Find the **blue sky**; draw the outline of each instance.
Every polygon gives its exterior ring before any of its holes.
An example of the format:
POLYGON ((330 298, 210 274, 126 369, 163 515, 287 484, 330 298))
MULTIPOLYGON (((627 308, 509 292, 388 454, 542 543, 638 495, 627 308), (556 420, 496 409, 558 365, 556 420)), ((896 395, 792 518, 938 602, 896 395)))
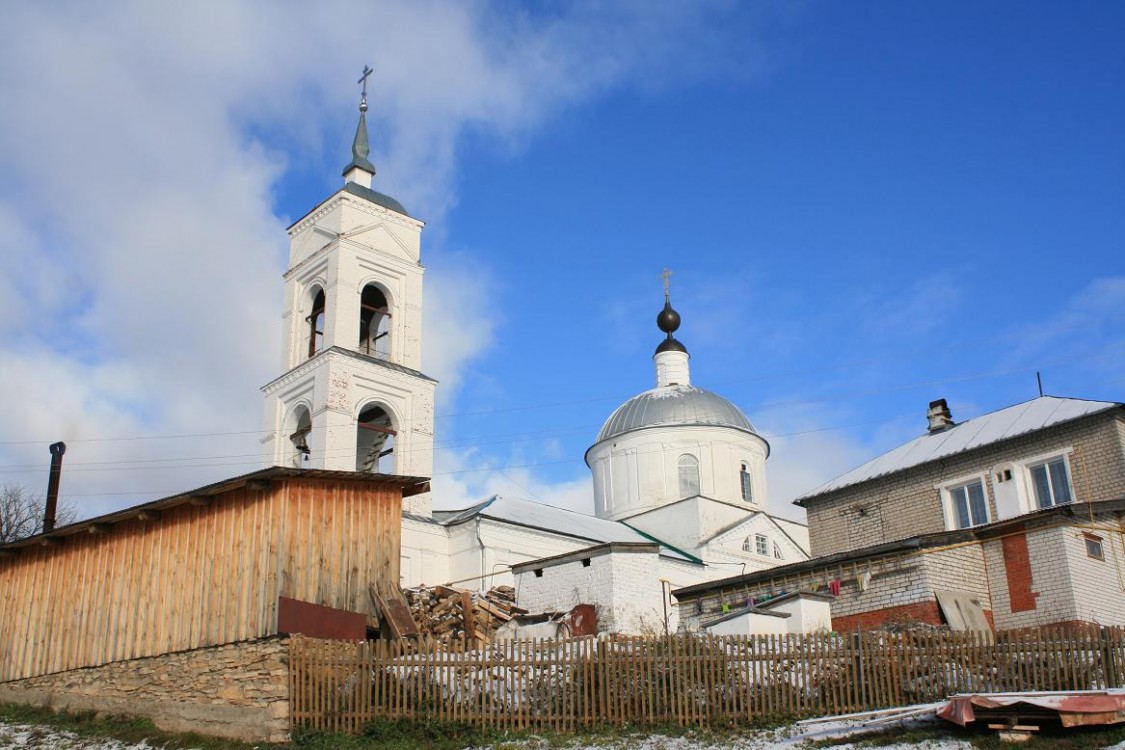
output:
POLYGON ((1050 394, 1121 401, 1125 382, 1125 10, 1121 3, 564 3, 523 7, 504 3, 336 3, 317 15, 300 6, 232 2, 185 9, 141 3, 6 5, 0 15, 27 32, 0 53, 0 253, 0 308, 14 331, 0 348, 0 389, 10 417, 0 424, 0 478, 42 491, 52 440, 69 441, 63 494, 90 515, 256 468, 262 384, 276 376, 286 226, 337 188, 354 126, 358 69, 370 63, 375 183, 426 221, 426 368, 440 378, 436 501, 458 506, 497 491, 587 509, 591 490, 582 455, 615 405, 652 385, 661 268, 668 266, 695 382, 738 403, 773 446, 769 479, 774 510, 790 515, 786 500, 923 431, 928 400, 947 397, 958 421, 1035 396, 1036 369, 1050 394))

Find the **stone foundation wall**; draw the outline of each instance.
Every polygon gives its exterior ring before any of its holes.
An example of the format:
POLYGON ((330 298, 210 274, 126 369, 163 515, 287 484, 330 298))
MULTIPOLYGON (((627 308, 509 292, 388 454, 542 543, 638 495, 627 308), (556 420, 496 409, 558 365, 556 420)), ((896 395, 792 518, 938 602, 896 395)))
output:
POLYGON ((289 732, 288 638, 270 638, 124 661, 21 680, 0 683, 0 701, 74 711, 95 711, 102 714, 138 716, 151 719, 159 729, 174 732, 194 732, 229 737, 247 741, 285 741, 289 732))

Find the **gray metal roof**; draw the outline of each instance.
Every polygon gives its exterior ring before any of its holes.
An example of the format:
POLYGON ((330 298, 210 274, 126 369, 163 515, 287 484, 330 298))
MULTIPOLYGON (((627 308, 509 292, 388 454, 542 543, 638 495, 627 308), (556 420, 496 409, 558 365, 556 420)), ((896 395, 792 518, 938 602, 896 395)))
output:
POLYGON ((810 498, 936 460, 1049 427, 1061 423, 1121 406, 1119 403, 1047 396, 1038 398, 974 418, 937 433, 923 435, 868 462, 830 481, 797 499, 798 505, 810 498))
MULTIPOLYGON (((600 543, 650 543, 654 540, 623 523, 518 498, 497 495, 475 506, 461 510, 443 511, 435 510, 432 515, 442 525, 451 526, 481 517, 600 543)), ((695 562, 696 559, 655 539, 660 546, 662 555, 695 562)))
POLYGON ((679 426, 702 425, 727 426, 757 434, 748 418, 732 403, 712 392, 685 385, 673 385, 649 390, 630 399, 613 412, 600 431, 595 442, 599 442, 639 429, 657 426, 679 426))
POLYGON ((389 196, 369 188, 367 188, 354 182, 347 182, 343 189, 344 191, 401 214, 409 217, 409 214, 403 205, 395 199, 389 196))

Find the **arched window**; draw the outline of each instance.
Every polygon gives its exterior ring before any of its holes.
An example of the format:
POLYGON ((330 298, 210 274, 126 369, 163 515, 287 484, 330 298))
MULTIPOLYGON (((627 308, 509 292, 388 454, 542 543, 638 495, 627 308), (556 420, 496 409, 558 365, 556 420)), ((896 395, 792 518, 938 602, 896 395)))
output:
POLYGON ((312 357, 324 347, 325 297, 323 290, 318 290, 313 299, 311 313, 306 319, 308 326, 308 357, 312 357))
POLYGON ((747 536, 744 540, 742 547, 743 551, 747 552, 751 552, 754 550, 752 537, 747 536))
POLYGON ((753 496, 751 476, 749 470, 748 463, 742 462, 740 470, 740 476, 741 496, 744 502, 753 503, 753 496))
POLYGON ((311 448, 309 440, 312 428, 311 418, 308 408, 302 405, 293 412, 290 419, 291 431, 288 437, 292 446, 288 460, 288 464, 294 467, 302 468, 304 463, 308 461, 311 453, 311 448))
POLYGON ((373 404, 364 407, 358 418, 356 442, 356 472, 394 474, 394 443, 397 433, 394 429, 389 414, 380 406, 373 404))
POLYGON ((391 317, 386 296, 381 289, 371 283, 362 290, 359 333, 359 348, 361 352, 386 359, 390 353, 390 327, 391 317))
POLYGON ((678 461, 678 470, 680 497, 685 498, 693 497, 700 494, 700 479, 698 458, 690 454, 683 454, 678 461))

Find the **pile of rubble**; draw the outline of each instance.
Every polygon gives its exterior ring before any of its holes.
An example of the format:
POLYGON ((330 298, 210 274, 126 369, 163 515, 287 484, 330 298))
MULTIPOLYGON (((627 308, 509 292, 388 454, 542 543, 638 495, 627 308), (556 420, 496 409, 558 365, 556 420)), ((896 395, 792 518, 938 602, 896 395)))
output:
POLYGON ((528 611, 515 606, 515 589, 510 586, 497 586, 484 593, 439 585, 411 587, 403 591, 410 613, 420 635, 442 642, 461 640, 479 645, 486 645, 491 643, 496 630, 507 622, 528 611))

